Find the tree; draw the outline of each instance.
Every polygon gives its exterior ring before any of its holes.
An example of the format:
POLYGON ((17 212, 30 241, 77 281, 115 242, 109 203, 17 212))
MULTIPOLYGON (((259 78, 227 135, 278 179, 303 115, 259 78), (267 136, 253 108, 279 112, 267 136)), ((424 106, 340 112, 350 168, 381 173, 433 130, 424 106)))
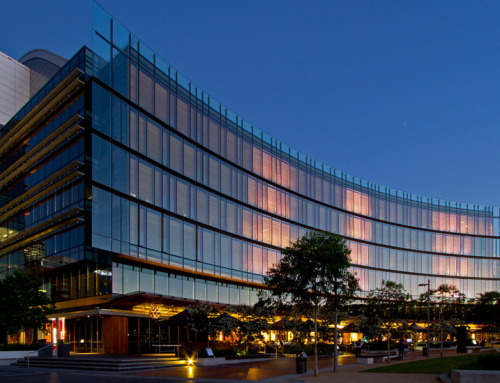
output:
POLYGON ((40 287, 43 283, 42 279, 38 277, 29 277, 21 270, 15 270, 12 274, 8 274, 0 283, 0 323, 7 334, 15 334, 24 331, 26 335, 26 340, 28 343, 28 331, 30 328, 44 330, 47 323, 49 323, 47 316, 54 312, 55 308, 50 299, 45 292, 41 291, 40 287))
POLYGON ((207 304, 200 304, 202 305, 188 306, 185 311, 185 319, 186 323, 191 330, 204 334, 207 338, 207 349, 209 346, 210 339, 216 338, 219 332, 226 336, 230 336, 234 330, 237 324, 237 319, 232 317, 229 313, 220 311, 218 307, 207 304))
POLYGON ((383 329, 383 323, 380 318, 376 315, 370 315, 366 316, 362 314, 355 319, 354 324, 354 328, 356 332, 361 332, 367 339, 371 340, 376 339, 383 334, 384 330, 383 329))
POLYGON ((228 311, 235 314, 240 320, 240 321, 235 330, 240 343, 244 343, 248 351, 248 344, 256 339, 262 339, 263 337, 261 334, 270 328, 269 320, 275 316, 275 313, 273 309, 267 306, 259 305, 258 302, 255 306, 241 305, 231 307, 228 311))
MULTIPOLYGON (((326 232, 308 232, 282 251, 283 257, 281 261, 268 270, 265 282, 270 290, 270 298, 277 306, 284 307, 297 306, 314 315, 314 326, 315 340, 314 344, 315 356, 315 376, 318 376, 317 346, 318 334, 318 314, 320 306, 328 306, 337 312, 340 307, 351 301, 359 287, 358 279, 348 270, 350 266, 350 250, 347 246, 345 240, 334 234, 326 232)), ((337 368, 337 323, 335 323, 335 372, 337 368)))
POLYGON ((478 323, 491 325, 496 327, 500 326, 500 292, 494 291, 491 291, 483 293, 479 293, 474 306, 473 311, 473 317, 475 322, 478 323))
POLYGON ((387 336, 388 363, 390 363, 390 343, 391 335, 399 336, 399 331, 397 323, 400 305, 410 298, 403 285, 392 281, 384 281, 383 279, 381 286, 375 289, 370 290, 367 300, 368 305, 377 309, 377 314, 380 320, 385 325, 381 328, 381 332, 387 336))
POLYGON ((451 334, 456 333, 455 326, 451 324, 461 322, 457 319, 450 315, 452 310, 450 306, 453 304, 460 303, 464 300, 465 296, 459 290, 455 285, 442 284, 435 290, 431 291, 431 300, 434 295, 439 306, 439 318, 438 325, 441 347, 440 355, 443 356, 443 342, 444 334, 451 334))
POLYGON ((216 320, 220 315, 221 313, 219 309, 208 304, 200 304, 202 305, 188 306, 185 310, 185 319, 186 323, 190 329, 199 333, 206 335, 207 339, 207 349, 209 346, 210 338, 216 337, 219 327, 216 320))
POLYGON ((479 293, 472 310, 472 317, 475 323, 485 324, 489 325, 488 331, 491 337, 491 345, 493 351, 493 333, 498 331, 498 327, 500 326, 500 292, 493 291, 483 293, 479 293))

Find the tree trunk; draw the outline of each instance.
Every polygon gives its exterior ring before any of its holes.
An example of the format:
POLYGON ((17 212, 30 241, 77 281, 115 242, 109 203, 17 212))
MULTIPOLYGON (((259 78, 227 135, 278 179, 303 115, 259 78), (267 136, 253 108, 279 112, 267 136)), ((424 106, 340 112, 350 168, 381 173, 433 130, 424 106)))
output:
POLYGON ((338 367, 338 331, 337 327, 338 319, 338 310, 336 306, 335 309, 335 320, 334 339, 334 371, 336 374, 338 367))
POLYGON ((443 357, 443 323, 441 323, 441 357, 443 357))
POLYGON ((318 340, 317 333, 317 328, 318 308, 318 304, 316 301, 315 308, 315 342, 314 346, 315 356, 315 371, 314 376, 318 376, 319 373, 318 368, 318 364, 317 345, 317 338, 318 340))
POLYGON ((443 321, 444 323, 443 319, 442 310, 442 305, 440 308, 440 318, 441 324, 440 322, 441 328, 441 357, 443 357, 443 321))
POLYGON ((390 363, 390 347, 391 329, 391 323, 389 320, 388 325, 387 343, 388 351, 388 355, 387 362, 390 363))

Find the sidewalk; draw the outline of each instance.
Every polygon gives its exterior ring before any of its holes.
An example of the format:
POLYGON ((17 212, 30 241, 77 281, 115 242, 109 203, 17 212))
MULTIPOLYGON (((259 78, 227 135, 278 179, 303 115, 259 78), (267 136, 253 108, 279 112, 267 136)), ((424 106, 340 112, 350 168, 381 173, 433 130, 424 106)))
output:
MULTIPOLYGON (((211 367, 197 367, 195 366, 143 372, 129 373, 123 375, 131 376, 181 378, 215 379, 220 381, 233 380, 260 381, 269 382, 283 381, 298 378, 303 378, 308 375, 300 375, 296 374, 296 363, 295 358, 279 358, 267 361, 251 362, 228 365, 222 365, 211 367)), ((333 371, 334 357, 318 357, 318 366, 320 370, 327 371, 333 371)), ((355 365, 355 357, 351 354, 347 355, 339 356, 339 366, 344 366, 355 365)), ((307 362, 308 374, 314 370, 314 358, 309 356, 307 362)))
MULTIPOLYGON (((431 374, 407 374, 385 373, 360 373, 362 371, 380 367, 388 364, 376 363, 378 364, 366 365, 350 365, 339 368, 338 372, 334 374, 333 370, 327 371, 320 371, 319 376, 316 377, 312 375, 302 376, 289 380, 292 382, 303 382, 326 383, 330 383, 333 381, 336 383, 358 383, 362 382, 377 383, 398 383, 402 382, 407 383, 419 383, 436 382, 437 375, 431 374)), ((398 361, 391 361, 391 364, 410 362, 416 359, 412 359, 400 362, 398 361)))
MULTIPOLYGON (((358 365, 353 354, 339 356, 339 366, 337 374, 333 372, 334 357, 318 357, 319 376, 314 378, 314 357, 309 357, 307 361, 307 374, 296 374, 295 367, 295 358, 281 358, 263 362, 253 362, 229 365, 223 365, 211 367, 188 367, 122 374, 126 376, 134 376, 164 378, 170 378, 174 380, 182 380, 186 378, 217 381, 229 383, 233 381, 259 381, 263 383, 286 382, 306 382, 331 383, 332 381, 344 383, 357 383, 361 382, 378 383, 394 383, 403 382, 408 383, 435 382, 437 376, 432 374, 359 373, 362 371, 384 366, 388 364, 377 363, 368 365, 358 365)), ((405 363, 423 359, 421 352, 406 352, 404 361, 392 360, 391 364, 405 363)), ((439 353, 431 353, 432 358, 438 357, 439 353)), ((449 356, 456 355, 456 352, 446 352, 449 356)))

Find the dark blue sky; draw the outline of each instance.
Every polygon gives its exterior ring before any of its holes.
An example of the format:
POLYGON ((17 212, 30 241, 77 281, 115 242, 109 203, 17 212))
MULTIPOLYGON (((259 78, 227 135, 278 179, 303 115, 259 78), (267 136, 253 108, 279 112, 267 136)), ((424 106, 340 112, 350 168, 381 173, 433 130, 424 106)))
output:
MULTIPOLYGON (((160 56, 219 101, 261 129, 300 151, 336 168, 376 183, 417 194, 456 201, 500 206, 500 172, 497 165, 500 136, 500 1, 295 1, 291 0, 277 1, 101 0, 100 4, 160 56)), ((91 1, 43 0, 2 0, 0 26, 0 50, 17 59, 30 49, 44 47, 68 58, 84 44, 91 46, 91 1)))

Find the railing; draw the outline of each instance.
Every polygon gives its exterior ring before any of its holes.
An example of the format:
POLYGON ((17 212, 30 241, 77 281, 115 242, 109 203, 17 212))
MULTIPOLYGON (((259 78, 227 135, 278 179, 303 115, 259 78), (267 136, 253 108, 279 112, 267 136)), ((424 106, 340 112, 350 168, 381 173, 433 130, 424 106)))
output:
POLYGON ((42 350, 49 347, 53 347, 53 345, 54 344, 50 343, 49 344, 45 346, 40 349, 34 351, 28 352, 27 357, 27 368, 31 367, 30 366, 29 359, 30 353, 35 353, 35 352, 37 353, 42 350))
MULTIPOLYGON (((196 354, 197 365, 198 363, 199 365, 199 357, 198 353, 190 349, 186 346, 181 344, 182 345, 180 346, 185 348, 192 353, 196 354)), ((189 364, 193 363, 192 362, 192 359, 188 359, 189 364)))

